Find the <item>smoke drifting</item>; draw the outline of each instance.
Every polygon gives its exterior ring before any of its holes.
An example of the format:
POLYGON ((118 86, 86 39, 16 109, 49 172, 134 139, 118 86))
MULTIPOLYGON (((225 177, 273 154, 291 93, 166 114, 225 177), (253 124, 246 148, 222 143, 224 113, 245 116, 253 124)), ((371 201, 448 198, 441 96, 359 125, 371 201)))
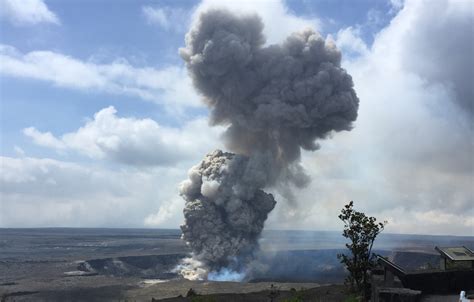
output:
POLYGON ((319 147, 315 140, 325 138, 333 131, 351 130, 353 121, 357 119, 358 101, 351 77, 340 67, 341 55, 331 40, 325 40, 317 33, 309 29, 289 36, 281 45, 264 46, 263 25, 258 15, 235 15, 228 11, 215 9, 203 13, 186 36, 186 48, 179 49, 196 88, 210 109, 210 124, 228 126, 223 136, 227 148, 236 154, 219 151, 208 154, 202 162, 190 170, 188 180, 181 185, 180 193, 186 201, 184 212, 183 238, 193 250, 193 259, 183 264, 182 273, 189 278, 206 278, 220 271, 242 272, 258 246, 257 242, 267 216, 276 203, 272 195, 264 192, 264 188, 293 185, 302 188, 309 180, 299 162, 301 149, 316 151, 319 147))

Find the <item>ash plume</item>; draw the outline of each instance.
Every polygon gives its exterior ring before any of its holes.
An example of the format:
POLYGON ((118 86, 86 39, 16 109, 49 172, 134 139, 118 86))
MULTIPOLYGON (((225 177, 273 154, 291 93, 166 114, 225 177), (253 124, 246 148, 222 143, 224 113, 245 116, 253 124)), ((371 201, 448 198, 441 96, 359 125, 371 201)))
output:
POLYGON ((190 170, 188 180, 182 183, 180 193, 186 201, 184 212, 183 238, 192 249, 194 257, 181 266, 181 273, 189 278, 206 278, 210 272, 229 271, 244 272, 246 263, 252 259, 252 253, 258 248, 258 239, 268 215, 276 203, 272 195, 262 189, 279 186, 305 187, 309 179, 300 163, 301 150, 315 150, 319 148, 316 140, 325 138, 332 132, 351 130, 352 122, 356 120, 359 101, 354 90, 351 77, 340 67, 341 55, 331 40, 325 40, 316 32, 309 29, 290 35, 282 44, 265 46, 262 20, 256 15, 237 15, 225 10, 215 9, 202 13, 186 36, 186 46, 180 50, 196 89, 210 109, 210 124, 228 126, 223 135, 225 145, 233 154, 217 150, 207 155, 201 163, 190 170))

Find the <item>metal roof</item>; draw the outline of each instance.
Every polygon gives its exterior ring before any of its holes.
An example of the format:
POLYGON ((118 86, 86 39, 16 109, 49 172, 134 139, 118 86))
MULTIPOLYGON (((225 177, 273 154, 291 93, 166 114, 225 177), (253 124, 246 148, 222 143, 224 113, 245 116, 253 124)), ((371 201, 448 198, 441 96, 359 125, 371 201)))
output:
POLYGON ((435 247, 436 250, 443 256, 451 260, 456 261, 474 261, 474 252, 472 251, 468 248, 464 246, 460 247, 435 247))

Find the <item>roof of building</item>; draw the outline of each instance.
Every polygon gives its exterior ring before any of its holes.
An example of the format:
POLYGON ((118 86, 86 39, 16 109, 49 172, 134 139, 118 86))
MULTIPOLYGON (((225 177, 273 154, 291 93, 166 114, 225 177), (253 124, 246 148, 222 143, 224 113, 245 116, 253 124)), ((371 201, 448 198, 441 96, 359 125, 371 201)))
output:
POLYGON ((460 247, 435 247, 436 250, 443 256, 451 260, 456 261, 474 261, 474 252, 472 251, 468 248, 464 246, 460 247))

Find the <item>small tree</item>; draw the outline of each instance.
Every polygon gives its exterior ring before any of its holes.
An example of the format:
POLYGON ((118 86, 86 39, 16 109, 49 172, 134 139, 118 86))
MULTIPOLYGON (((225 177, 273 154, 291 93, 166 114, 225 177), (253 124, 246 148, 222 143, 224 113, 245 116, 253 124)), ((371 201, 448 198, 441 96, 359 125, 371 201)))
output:
POLYGON ((367 217, 364 213, 353 210, 353 200, 344 207, 338 217, 344 222, 344 227, 343 236, 351 241, 345 245, 350 250, 350 255, 342 254, 337 255, 340 261, 349 271, 349 275, 346 279, 346 283, 350 286, 351 291, 356 293, 362 295, 365 300, 368 300, 370 293, 370 284, 368 278, 368 272, 375 264, 372 258, 371 252, 375 239, 383 230, 387 222, 377 223, 376 217, 367 217))

